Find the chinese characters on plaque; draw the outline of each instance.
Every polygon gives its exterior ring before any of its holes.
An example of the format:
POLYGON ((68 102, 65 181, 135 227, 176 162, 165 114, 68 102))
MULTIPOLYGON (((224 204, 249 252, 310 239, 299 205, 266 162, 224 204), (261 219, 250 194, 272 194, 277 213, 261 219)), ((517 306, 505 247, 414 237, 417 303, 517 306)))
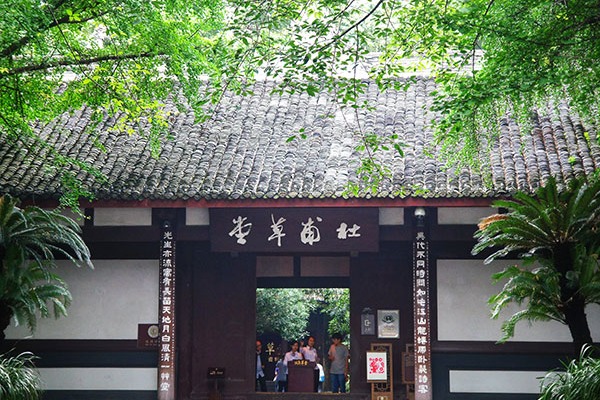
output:
POLYGON ((414 348, 415 358, 414 362, 415 374, 415 400, 431 400, 432 396, 431 385, 431 360, 430 356, 431 352, 430 321, 429 298, 429 266, 428 241, 423 231, 417 231, 413 244, 413 264, 414 328, 414 348))
POLYGON ((175 399, 175 350, 176 346, 175 339, 175 240, 173 231, 169 226, 162 229, 162 236, 160 245, 159 268, 159 330, 158 334, 159 344, 158 383, 158 396, 159 400, 171 400, 175 399))
POLYGON ((269 363, 273 363, 277 361, 275 356, 272 355, 276 353, 277 353, 276 347, 274 342, 268 342, 266 345, 266 353, 268 357, 267 360, 269 363))
POLYGON ((378 251, 378 208, 363 208, 359 209, 339 208, 304 209, 300 208, 275 208, 273 209, 211 209, 211 243, 213 251, 228 251, 245 252, 268 251, 282 252, 293 251, 378 251))

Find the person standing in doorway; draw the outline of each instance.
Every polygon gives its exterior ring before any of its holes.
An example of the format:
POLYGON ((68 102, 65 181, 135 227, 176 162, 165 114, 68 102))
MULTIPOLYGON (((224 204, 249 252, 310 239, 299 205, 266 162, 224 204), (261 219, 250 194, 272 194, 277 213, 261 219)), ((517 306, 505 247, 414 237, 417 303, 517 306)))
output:
POLYGON ((301 352, 304 359, 310 361, 317 363, 318 361, 317 349, 314 346, 315 342, 315 338, 313 336, 309 336, 307 339, 307 345, 301 348, 301 352))
POLYGON ((346 393, 345 383, 348 375, 348 362, 349 354, 348 349, 342 342, 343 336, 339 333, 332 334, 332 344, 329 349, 328 353, 328 357, 331 362, 330 371, 330 377, 333 393, 346 393))
POLYGON ((284 359, 284 364, 287 368, 289 361, 304 359, 303 358, 302 354, 299 350, 299 344, 297 340, 291 343, 291 350, 286 353, 284 359))
POLYGON ((265 375, 266 355, 262 351, 262 343, 260 340, 256 340, 256 354, 255 358, 256 366, 256 383, 255 387, 256 391, 267 392, 266 382, 265 375))
POLYGON ((275 369, 275 376, 274 380, 276 383, 276 390, 279 392, 287 392, 287 367, 284 363, 285 354, 282 354, 276 364, 275 369))
POLYGON ((291 350, 285 354, 283 363, 285 367, 286 371, 286 392, 289 387, 289 371, 288 366, 289 362, 293 362, 295 360, 303 360, 302 354, 299 350, 299 343, 296 339, 295 341, 291 342, 291 350))
POLYGON ((320 393, 323 391, 323 387, 325 379, 325 375, 323 366, 319 363, 317 363, 318 374, 319 374, 317 389, 317 392, 320 393))
POLYGON ((314 376, 313 380, 314 382, 313 387, 313 391, 317 393, 319 371, 318 370, 317 364, 319 360, 317 353, 317 349, 314 346, 315 342, 315 338, 313 336, 309 336, 306 341, 307 345, 301 348, 301 352, 304 359, 311 362, 315 362, 314 372, 314 376))

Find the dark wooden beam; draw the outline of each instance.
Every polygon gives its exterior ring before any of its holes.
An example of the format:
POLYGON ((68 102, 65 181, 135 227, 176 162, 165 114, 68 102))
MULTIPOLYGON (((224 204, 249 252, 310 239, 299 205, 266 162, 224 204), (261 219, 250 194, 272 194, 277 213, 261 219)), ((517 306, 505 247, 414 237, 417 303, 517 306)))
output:
MULTIPOLYGON (((83 239, 88 243, 104 243, 102 242, 115 243, 148 242, 154 242, 158 244, 160 237, 160 230, 158 226, 83 226, 83 239)), ((181 226, 177 228, 177 239, 180 241, 205 241, 209 239, 209 226, 181 226)))
POLYGON ((350 277, 287 277, 283 278, 279 277, 264 277, 262 278, 257 278, 257 287, 260 288, 347 288, 350 284, 350 277))

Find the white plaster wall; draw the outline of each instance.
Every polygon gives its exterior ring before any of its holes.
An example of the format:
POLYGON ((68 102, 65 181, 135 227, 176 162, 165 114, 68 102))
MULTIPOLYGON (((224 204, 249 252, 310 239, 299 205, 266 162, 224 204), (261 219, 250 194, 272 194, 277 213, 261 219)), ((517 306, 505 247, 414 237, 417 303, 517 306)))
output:
MULTIPOLYGON (((506 310, 498 320, 492 320, 490 310, 487 301, 491 295, 495 294, 501 290, 501 284, 493 285, 491 279, 492 272, 501 271, 505 266, 514 264, 518 261, 505 260, 496 262, 491 265, 484 265, 481 260, 438 260, 437 267, 437 304, 438 340, 481 341, 498 341, 502 336, 501 323, 518 309, 513 307, 506 310)), ((557 322, 540 322, 530 325, 526 322, 521 322, 516 326, 515 335, 511 341, 555 341, 568 342, 572 341, 568 328, 557 322)), ((593 339, 600 340, 600 306, 588 306, 587 313, 593 339)))
POLYGON ((498 209, 490 207, 440 207, 437 209, 438 213, 438 224, 443 225, 449 224, 464 225, 477 225, 482 218, 498 213, 498 209))
MULTIPOLYGON (((67 262, 59 262, 58 274, 66 281, 73 296, 73 303, 69 308, 67 317, 59 318, 39 319, 37 328, 32 338, 39 339, 137 339, 137 327, 139 323, 156 323, 158 318, 158 260, 95 260, 93 270, 86 267, 78 268, 67 262)), ((7 338, 14 339, 29 337, 29 331, 24 327, 10 326, 6 332, 7 338)))
POLYGON ((379 209, 379 225, 404 225, 404 208, 387 208, 383 207, 379 209))
POLYGON ((518 393, 539 394, 541 381, 539 378, 546 376, 546 372, 542 371, 499 371, 449 370, 450 389, 450 393, 518 393))
POLYGON ((94 208, 94 225, 99 226, 150 226, 152 223, 152 208, 137 208, 132 207, 128 208, 94 208))
POLYGON ((210 225, 209 212, 208 208, 191 208, 187 207, 186 210, 186 225, 206 226, 210 225))
POLYGON ((157 372, 156 368, 40 368, 39 371, 42 382, 42 390, 48 390, 153 390, 157 390, 157 372))

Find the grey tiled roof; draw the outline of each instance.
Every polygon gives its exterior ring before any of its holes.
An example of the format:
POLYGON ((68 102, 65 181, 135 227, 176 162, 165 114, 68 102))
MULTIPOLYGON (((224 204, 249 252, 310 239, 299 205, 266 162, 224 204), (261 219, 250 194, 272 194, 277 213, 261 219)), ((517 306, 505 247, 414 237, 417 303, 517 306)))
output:
MULTIPOLYGON (((245 97, 228 94, 223 99, 213 119, 204 125, 195 124, 191 112, 174 115, 170 129, 175 139, 164 142, 158 159, 151 158, 147 139, 136 135, 119 134, 109 130, 110 121, 99 127, 94 135, 80 133, 89 122, 89 110, 83 109, 69 117, 65 116, 42 132, 61 153, 77 157, 98 167, 107 176, 107 182, 99 183, 82 173, 81 177, 98 199, 127 200, 158 199, 164 200, 215 199, 343 198, 347 183, 356 179, 358 133, 357 116, 352 108, 341 110, 327 93, 311 97, 305 94, 272 95, 273 82, 262 82, 255 85, 253 94, 245 97), (298 133, 302 127, 309 138, 286 142, 286 138, 298 133), (105 152, 93 144, 94 137, 105 145, 105 152)), ((564 106, 541 111, 531 131, 521 132, 513 121, 502 121, 500 138, 481 154, 482 163, 490 165, 485 175, 466 169, 458 172, 446 170, 433 150, 433 158, 425 154, 432 144, 432 132, 427 122, 437 117, 425 108, 431 101, 432 80, 421 79, 407 91, 388 91, 381 94, 374 83, 368 85, 365 97, 378 107, 372 112, 357 110, 362 131, 398 135, 406 145, 404 158, 392 151, 378 153, 392 172, 392 180, 382 183, 378 193, 361 195, 368 198, 420 197, 425 198, 488 197, 510 194, 518 190, 531 191, 552 174, 562 180, 581 174, 591 174, 600 164, 600 151, 594 131, 587 127, 564 106)), ((48 151, 29 152, 26 146, 9 144, 3 136, 0 151, 0 192, 9 192, 20 197, 55 198, 61 189, 56 170, 45 167, 48 151)))

